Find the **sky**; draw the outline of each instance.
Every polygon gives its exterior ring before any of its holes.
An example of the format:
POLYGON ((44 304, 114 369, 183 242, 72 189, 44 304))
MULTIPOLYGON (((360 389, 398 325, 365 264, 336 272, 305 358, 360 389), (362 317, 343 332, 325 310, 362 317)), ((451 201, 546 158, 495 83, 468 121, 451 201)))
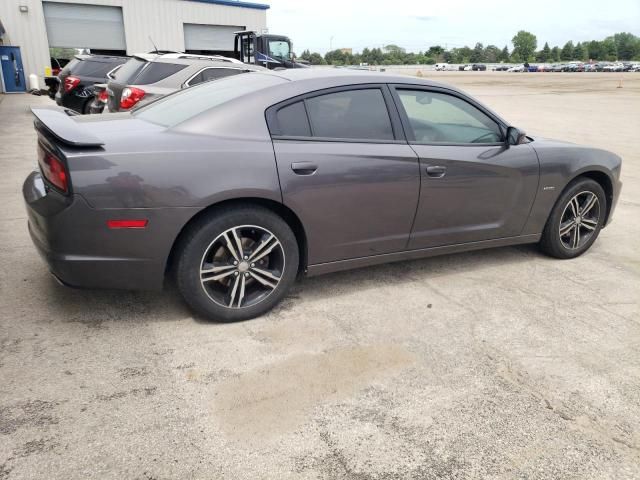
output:
POLYGON ((265 0, 271 7, 267 12, 267 23, 270 33, 290 36, 298 55, 305 49, 325 53, 332 48, 353 48, 355 53, 366 47, 379 47, 390 44, 396 44, 410 51, 426 50, 433 45, 452 47, 473 46, 477 42, 512 48, 511 40, 518 31, 523 29, 535 34, 540 49, 547 40, 551 46, 561 46, 568 41, 600 40, 614 33, 625 31, 640 36, 640 0, 532 0, 528 2, 513 0, 331 0, 318 1, 291 0, 265 0))

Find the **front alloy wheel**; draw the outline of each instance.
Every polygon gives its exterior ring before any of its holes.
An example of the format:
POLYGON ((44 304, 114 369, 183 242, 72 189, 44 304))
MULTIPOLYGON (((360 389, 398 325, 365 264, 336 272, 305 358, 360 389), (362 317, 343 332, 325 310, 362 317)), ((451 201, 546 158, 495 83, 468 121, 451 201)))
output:
POLYGON ((596 195, 590 191, 584 191, 574 195, 564 209, 559 227, 559 233, 560 239, 564 247, 570 250, 575 250, 580 248, 589 242, 599 224, 600 214, 600 204, 596 195))
POLYGON ((551 212, 541 238, 540 245, 542 250, 549 255, 558 258, 565 259, 577 257, 589 249, 596 239, 604 223, 607 209, 607 202, 604 190, 600 184, 591 178, 579 177, 570 184, 560 196, 551 212))

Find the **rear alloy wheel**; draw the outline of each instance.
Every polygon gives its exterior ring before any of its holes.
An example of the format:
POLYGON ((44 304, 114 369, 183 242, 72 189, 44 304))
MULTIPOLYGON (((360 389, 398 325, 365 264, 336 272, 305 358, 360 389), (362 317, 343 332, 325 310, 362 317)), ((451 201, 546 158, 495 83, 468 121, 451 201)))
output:
POLYGON ((231 228, 219 235, 204 253, 200 268, 200 280, 202 287, 211 300, 221 306, 231 308, 240 308, 252 306, 266 299, 279 286, 285 266, 285 256, 280 242, 274 234, 264 228, 252 225, 245 225, 231 228))
POLYGON ((269 210, 259 207, 236 207, 221 213, 214 213, 202 219, 190 228, 180 245, 181 251, 178 259, 177 274, 178 288, 189 305, 200 314, 213 320, 224 321, 244 320, 258 316, 268 311, 282 299, 294 281, 297 274, 299 259, 298 247, 294 234, 284 220, 269 210))
POLYGON ((606 197, 602 188, 598 183, 591 179, 582 178, 572 184, 560 197, 553 210, 545 228, 541 241, 541 247, 544 252, 557 258, 574 258, 585 252, 595 241, 603 225, 606 211, 606 197))

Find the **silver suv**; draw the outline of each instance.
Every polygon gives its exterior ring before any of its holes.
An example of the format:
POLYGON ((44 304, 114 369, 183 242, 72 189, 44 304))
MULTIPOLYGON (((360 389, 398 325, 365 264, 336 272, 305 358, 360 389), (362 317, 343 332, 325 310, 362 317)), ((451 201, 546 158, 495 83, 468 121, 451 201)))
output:
POLYGON ((159 54, 152 53, 135 55, 119 69, 111 78, 106 86, 106 94, 97 95, 98 101, 106 102, 109 112, 127 111, 134 107, 139 106, 180 89, 195 85, 203 82, 252 71, 265 70, 263 67, 245 64, 236 59, 220 56, 208 56, 178 53, 171 53, 159 54))

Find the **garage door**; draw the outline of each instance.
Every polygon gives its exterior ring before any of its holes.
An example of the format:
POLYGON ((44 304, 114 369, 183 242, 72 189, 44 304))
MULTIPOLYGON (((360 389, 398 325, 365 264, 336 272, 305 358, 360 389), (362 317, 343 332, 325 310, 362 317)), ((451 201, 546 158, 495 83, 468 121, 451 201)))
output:
POLYGON ((189 24, 184 24, 185 46, 185 50, 214 51, 234 51, 234 32, 244 30, 243 26, 213 25, 189 24))
POLYGON ((58 3, 54 2, 43 2, 46 27, 50 47, 87 48, 110 50, 126 50, 122 10, 120 7, 58 3))

